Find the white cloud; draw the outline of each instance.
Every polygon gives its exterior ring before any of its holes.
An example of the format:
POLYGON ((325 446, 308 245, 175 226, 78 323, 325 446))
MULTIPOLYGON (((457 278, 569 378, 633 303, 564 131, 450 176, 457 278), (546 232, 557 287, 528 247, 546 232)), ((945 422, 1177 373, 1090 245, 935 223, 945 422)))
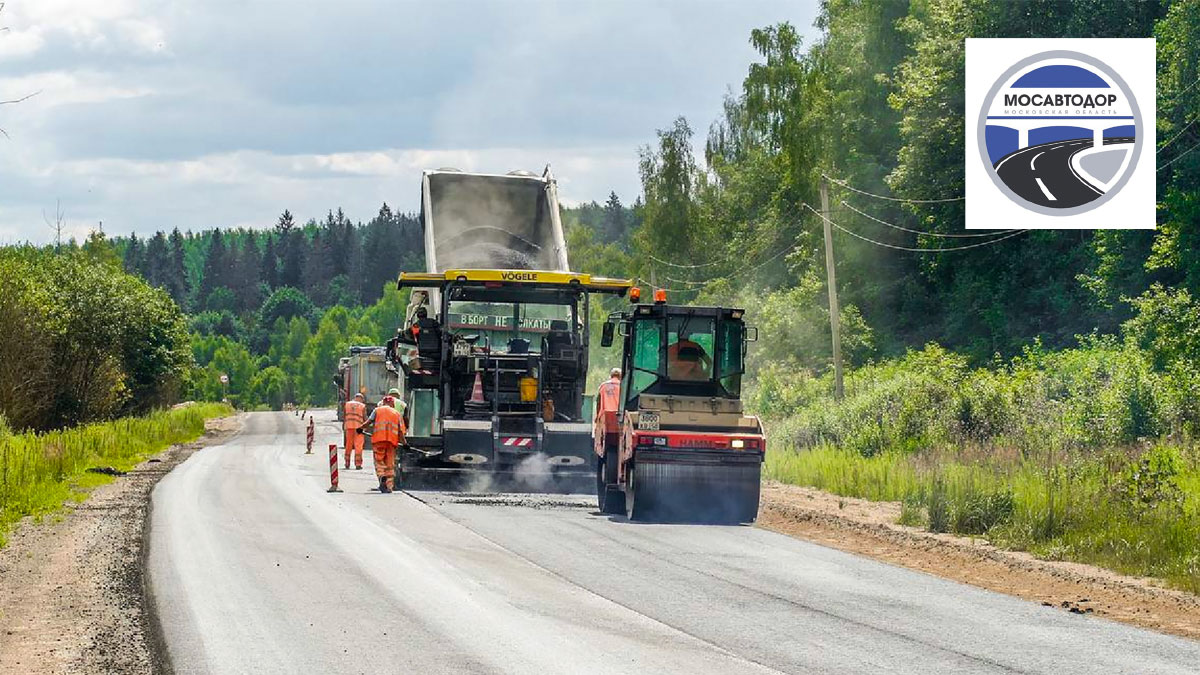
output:
POLYGON ((355 220, 368 220, 384 201, 401 210, 417 211, 421 170, 449 166, 469 171, 501 173, 520 168, 540 172, 549 163, 559 182, 563 202, 571 204, 603 198, 614 188, 630 202, 637 186, 635 159, 624 146, 561 149, 500 148, 482 149, 389 149, 367 152, 285 155, 248 151, 218 154, 189 160, 154 161, 117 158, 65 160, 37 169, 10 165, 0 168, 0 180, 20 191, 38 193, 42 199, 0 209, 0 242, 24 236, 36 241, 48 241, 52 234, 43 225, 42 212, 53 213, 56 199, 61 198, 74 232, 85 234, 101 220, 109 232, 146 234, 164 228, 198 229, 217 226, 269 226, 285 207, 304 219, 321 217, 327 210, 342 207, 355 220))
POLYGON ((8 0, 0 22, 12 30, 0 34, 0 101, 42 91, 23 104, 0 107, 0 124, 13 138, 0 138, 0 241, 49 239, 41 214, 61 199, 72 227, 82 234, 102 219, 108 232, 271 224, 284 207, 307 219, 341 206, 353 219, 368 219, 383 201, 403 210, 417 209, 420 170, 447 166, 497 172, 553 166, 565 203, 604 199, 613 189, 628 203, 638 194, 637 148, 679 115, 686 115, 699 136, 718 113, 726 86, 737 86, 755 55, 747 43, 749 29, 787 19, 806 29, 816 7, 796 8, 784 0, 756 0, 736 3, 615 0, 592 3, 375 2, 299 3, 192 0, 8 0))

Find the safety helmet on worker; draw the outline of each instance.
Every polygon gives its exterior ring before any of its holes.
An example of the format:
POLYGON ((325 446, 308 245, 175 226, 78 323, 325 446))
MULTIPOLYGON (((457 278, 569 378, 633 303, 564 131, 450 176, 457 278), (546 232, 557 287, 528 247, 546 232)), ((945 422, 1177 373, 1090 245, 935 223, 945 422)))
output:
POLYGON ((361 393, 357 393, 354 395, 354 399, 359 400, 365 400, 365 396, 360 392, 361 393))
POLYGON ((398 388, 393 387, 388 390, 388 396, 399 397, 402 395, 398 388))

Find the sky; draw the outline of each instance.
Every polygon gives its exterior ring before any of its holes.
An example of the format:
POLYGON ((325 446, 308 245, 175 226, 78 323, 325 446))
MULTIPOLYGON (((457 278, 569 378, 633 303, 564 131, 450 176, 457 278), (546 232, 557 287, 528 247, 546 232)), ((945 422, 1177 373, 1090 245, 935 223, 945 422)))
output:
POLYGON ((630 204, 638 193, 637 150, 683 114, 701 141, 728 91, 737 90, 755 54, 748 41, 751 29, 789 20, 812 40, 815 3, 771 0, 716 0, 525 2, 234 0, 6 0, 0 21, 0 100, 29 99, 0 106, 0 212, 0 243, 52 241, 59 214, 65 236, 83 237, 100 223, 109 235, 238 226, 268 227, 286 207, 304 221, 341 206, 352 220, 368 220, 384 201, 405 212, 418 209, 420 170, 445 167, 488 172, 552 167, 565 204, 604 200, 612 190, 630 204))

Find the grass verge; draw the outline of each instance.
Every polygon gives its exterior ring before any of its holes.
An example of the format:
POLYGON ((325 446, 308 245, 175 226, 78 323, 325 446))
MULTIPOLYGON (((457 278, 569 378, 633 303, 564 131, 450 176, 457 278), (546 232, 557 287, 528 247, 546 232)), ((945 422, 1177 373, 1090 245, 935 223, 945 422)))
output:
POLYGON ((142 417, 134 417, 44 433, 12 434, 0 426, 0 546, 4 546, 6 534, 15 523, 25 516, 41 517, 70 503, 83 501, 91 490, 112 480, 114 475, 130 470, 142 461, 172 445, 193 440, 203 434, 206 419, 232 414, 232 409, 224 404, 204 403, 158 412, 142 417), (87 469, 100 469, 101 473, 87 469))
POLYGON ((1200 594, 1200 422, 1200 376, 1189 370, 1155 370, 1147 353, 1129 344, 1096 339, 1078 349, 1051 353, 1031 350, 1009 363, 970 369, 962 358, 934 346, 893 361, 870 365, 848 373, 844 400, 833 401, 829 379, 766 369, 759 377, 754 403, 766 420, 771 443, 765 475, 782 482, 810 486, 843 496, 902 503, 900 522, 932 531, 984 536, 995 545, 1047 558, 1094 564, 1127 574, 1156 577, 1177 588, 1200 594))

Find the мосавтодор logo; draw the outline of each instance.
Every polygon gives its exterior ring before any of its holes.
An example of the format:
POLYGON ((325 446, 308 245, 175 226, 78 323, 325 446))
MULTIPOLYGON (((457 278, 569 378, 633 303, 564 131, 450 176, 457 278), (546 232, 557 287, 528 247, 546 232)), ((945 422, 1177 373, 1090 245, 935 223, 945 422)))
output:
POLYGON ((1104 203, 1124 186, 1135 167, 1144 135, 1138 105, 1127 85, 1116 72, 1094 57, 1070 51, 1048 51, 1029 57, 1015 64, 998 79, 985 98, 978 125, 980 153, 991 178, 1008 197, 1025 208, 1048 215, 1071 215, 1087 211, 1104 203))

